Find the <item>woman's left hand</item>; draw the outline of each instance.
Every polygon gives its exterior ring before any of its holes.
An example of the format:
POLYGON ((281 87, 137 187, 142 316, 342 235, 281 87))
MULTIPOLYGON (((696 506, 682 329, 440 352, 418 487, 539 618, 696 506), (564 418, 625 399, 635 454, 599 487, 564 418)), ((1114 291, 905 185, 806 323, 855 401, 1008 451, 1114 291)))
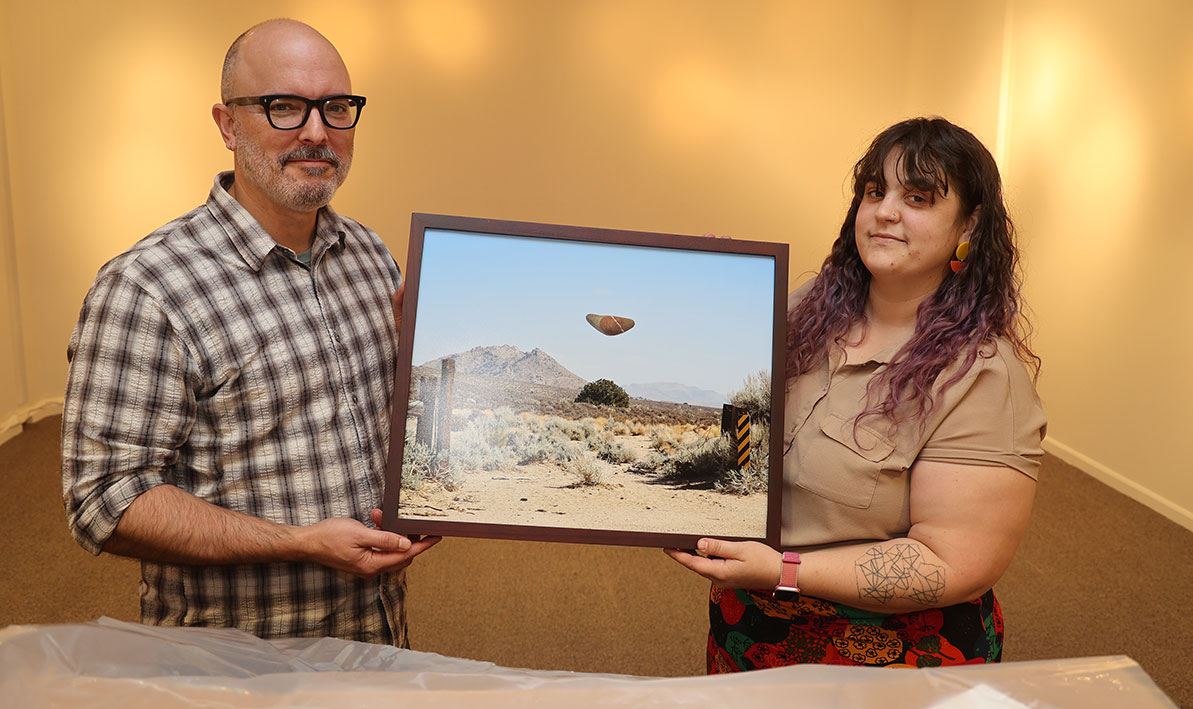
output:
POLYGON ((773 589, 779 580, 783 558, 779 552, 759 542, 736 542, 713 539, 700 539, 697 549, 709 558, 674 549, 664 549, 665 553, 679 563, 713 582, 717 587, 731 589, 773 589))

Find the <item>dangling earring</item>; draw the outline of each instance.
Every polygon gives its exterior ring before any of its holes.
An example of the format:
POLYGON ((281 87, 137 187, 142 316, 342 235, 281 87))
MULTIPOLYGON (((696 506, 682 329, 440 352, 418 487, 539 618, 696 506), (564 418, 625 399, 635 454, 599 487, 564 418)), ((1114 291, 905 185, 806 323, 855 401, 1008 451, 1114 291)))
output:
POLYGON ((949 261, 949 265, 954 273, 958 273, 963 269, 968 254, 970 242, 964 241, 959 244, 955 252, 955 258, 949 261))

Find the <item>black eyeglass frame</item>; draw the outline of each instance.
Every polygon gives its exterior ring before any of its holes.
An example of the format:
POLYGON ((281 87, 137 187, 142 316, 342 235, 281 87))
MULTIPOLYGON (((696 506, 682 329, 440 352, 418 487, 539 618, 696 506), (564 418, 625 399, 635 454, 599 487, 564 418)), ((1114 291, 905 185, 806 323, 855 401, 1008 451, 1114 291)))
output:
POLYGON ((308 120, 312 109, 317 108, 322 121, 327 128, 338 130, 348 130, 354 128, 358 123, 366 101, 366 97, 357 95, 336 95, 315 99, 309 99, 298 95, 280 94, 231 98, 223 103, 228 106, 239 105, 261 105, 271 127, 278 130, 296 130, 302 128, 308 120), (275 124, 269 110, 269 103, 279 99, 290 99, 305 103, 306 107, 302 120, 296 126, 288 127, 280 127, 275 124), (335 126, 329 123, 324 112, 324 108, 328 102, 342 99, 349 99, 357 103, 356 115, 351 125, 345 126, 335 126))

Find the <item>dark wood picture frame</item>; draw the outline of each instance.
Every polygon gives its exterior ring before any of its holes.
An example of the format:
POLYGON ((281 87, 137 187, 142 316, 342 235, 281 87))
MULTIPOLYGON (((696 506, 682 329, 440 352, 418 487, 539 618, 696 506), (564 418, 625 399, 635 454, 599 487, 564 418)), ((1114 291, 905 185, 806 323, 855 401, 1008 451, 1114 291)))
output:
MULTIPOLYGON (((761 541, 777 548, 782 524, 782 489, 788 254, 788 244, 719 238, 690 236, 416 213, 412 215, 402 318, 392 405, 389 453, 385 479, 382 528, 409 536, 434 535, 693 549, 697 540, 708 535, 728 539, 761 541), (631 529, 574 527, 462 521, 400 515, 403 467, 408 419, 411 390, 415 332, 419 314, 419 299, 424 253, 424 236, 429 229, 499 237, 524 237, 637 247, 680 252, 703 252, 766 257, 773 265, 773 298, 763 302, 740 303, 740 308, 769 308, 772 350, 769 354, 770 416, 765 534, 754 536, 708 534, 700 532, 700 521, 695 519, 685 531, 638 531, 631 529)), ((637 249, 626 249, 631 258, 637 249)), ((448 398, 447 411, 454 411, 448 398)), ((731 288, 723 296, 730 297, 731 288)))

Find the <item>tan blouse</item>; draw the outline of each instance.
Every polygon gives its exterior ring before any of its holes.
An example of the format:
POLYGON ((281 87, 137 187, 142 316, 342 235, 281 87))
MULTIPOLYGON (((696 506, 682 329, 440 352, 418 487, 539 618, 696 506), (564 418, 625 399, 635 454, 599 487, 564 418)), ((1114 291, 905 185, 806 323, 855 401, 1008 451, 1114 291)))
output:
MULTIPOLYGON (((864 363, 844 364, 844 349, 834 346, 824 364, 789 383, 785 404, 784 505, 781 544, 787 549, 904 537, 910 528, 909 469, 919 459, 961 464, 1007 466, 1035 479, 1047 423, 1028 368, 1015 356, 1011 344, 1001 339, 983 348, 970 370, 938 399, 921 428, 919 419, 904 422, 892 430, 884 418, 868 417, 854 430, 854 418, 865 408, 867 383, 888 365, 898 346, 879 353, 864 363)), ((953 364, 939 376, 940 383, 951 377, 960 363, 953 364)), ((805 288, 793 293, 789 306, 797 302, 805 288)))

